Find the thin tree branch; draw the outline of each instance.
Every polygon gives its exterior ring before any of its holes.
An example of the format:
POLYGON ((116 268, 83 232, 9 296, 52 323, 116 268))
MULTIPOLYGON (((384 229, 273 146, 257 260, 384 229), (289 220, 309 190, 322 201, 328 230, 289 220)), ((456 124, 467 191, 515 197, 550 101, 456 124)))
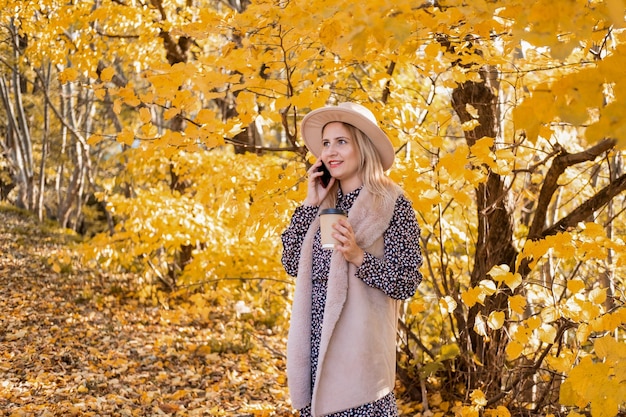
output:
POLYGON ((549 205, 555 192, 558 188, 558 180, 563 172, 569 167, 584 162, 593 160, 603 153, 614 147, 617 143, 617 139, 605 139, 594 146, 582 152, 574 154, 570 154, 563 150, 554 159, 547 173, 539 195, 537 207, 528 235, 529 240, 537 240, 546 235, 544 229, 549 205))
POLYGON ((558 233, 576 225, 590 216, 598 209, 606 204, 617 195, 626 190, 626 174, 624 174, 597 193, 555 224, 542 232, 541 237, 544 237, 558 233))
POLYGON ((488 400, 486 406, 494 404, 509 394, 511 390, 525 378, 536 373, 543 363, 546 357, 556 342, 560 340, 566 330, 575 327, 572 322, 562 319, 560 324, 557 330, 557 334, 555 338, 555 342, 548 344, 534 364, 526 370, 521 372, 517 377, 501 390, 501 392, 488 400))

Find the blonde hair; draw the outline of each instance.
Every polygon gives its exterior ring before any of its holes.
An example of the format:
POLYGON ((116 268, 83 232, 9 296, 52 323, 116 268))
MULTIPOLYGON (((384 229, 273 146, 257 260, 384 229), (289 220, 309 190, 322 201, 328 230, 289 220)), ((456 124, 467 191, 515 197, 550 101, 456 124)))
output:
MULTIPOLYGON (((370 192, 376 201, 380 201, 394 196, 392 189, 393 181, 385 174, 379 153, 370 138, 359 129, 349 124, 341 122, 349 131, 356 147, 359 159, 359 165, 358 172, 362 179, 364 187, 370 192)), ((336 198, 338 183, 336 181, 333 187, 328 194, 327 200, 333 208, 336 203, 336 198)))

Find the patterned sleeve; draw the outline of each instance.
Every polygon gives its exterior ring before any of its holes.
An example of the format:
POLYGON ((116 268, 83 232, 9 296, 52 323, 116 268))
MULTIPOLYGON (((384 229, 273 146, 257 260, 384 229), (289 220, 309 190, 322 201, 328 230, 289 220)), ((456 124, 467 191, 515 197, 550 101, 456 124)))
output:
POLYGON ((301 248, 304 238, 310 226, 317 214, 318 210, 318 206, 298 206, 295 210, 292 216, 290 224, 281 236, 283 245, 282 262, 283 266, 288 274, 294 277, 297 275, 301 248))
POLYGON ((415 292, 418 285, 422 280, 422 276, 418 269, 422 264, 422 255, 420 245, 420 229, 416 219, 415 213, 409 200, 402 195, 396 202, 393 216, 389 226, 384 235, 384 256, 381 260, 366 252, 363 263, 358 269, 356 275, 368 285, 381 290, 389 296, 395 299, 406 299, 411 297, 415 292))

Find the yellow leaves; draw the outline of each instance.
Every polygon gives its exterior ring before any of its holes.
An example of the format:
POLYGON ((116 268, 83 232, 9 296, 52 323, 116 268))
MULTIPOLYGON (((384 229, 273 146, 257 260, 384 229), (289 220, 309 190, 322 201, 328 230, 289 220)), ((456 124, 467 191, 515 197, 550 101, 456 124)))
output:
MULTIPOLYGON (((606 335, 594 341, 594 349, 596 354, 600 359, 609 361, 613 363, 622 365, 621 363, 626 357, 626 344, 616 341, 614 337, 610 335, 606 335)), ((620 374, 620 377, 626 378, 626 374, 620 374)))
POLYGON ((110 82, 115 74, 115 69, 111 67, 107 67, 102 70, 100 74, 100 78, 102 82, 110 82))
POLYGON ((552 236, 548 236, 543 239, 536 241, 526 241, 522 250, 522 256, 518 256, 518 268, 520 262, 525 258, 533 261, 529 263, 531 268, 546 254, 550 251, 556 256, 564 258, 571 258, 575 256, 575 244, 572 233, 564 232, 552 236))
POLYGON ((494 409, 486 409, 484 412, 484 416, 487 417, 510 417, 511 415, 510 411, 504 406, 499 406, 494 409))
POLYGON ((580 344, 584 344, 588 339, 592 332, 592 330, 591 326, 590 326, 585 323, 581 323, 576 331, 576 341, 580 344))
POLYGON ((170 120, 180 113, 180 109, 179 109, 175 107, 171 107, 171 108, 166 109, 163 114, 164 121, 165 120, 170 120))
POLYGON ((61 71, 58 75, 58 79, 60 83, 64 84, 70 82, 76 81, 79 75, 79 73, 77 69, 73 67, 69 67, 61 71))
MULTIPOLYGON (((104 276, 100 268, 92 269, 82 263, 80 274, 69 274, 61 279, 46 268, 46 258, 55 259, 62 246, 70 252, 75 248, 65 246, 61 229, 52 233, 33 229, 33 236, 19 236, 25 249, 15 272, 7 274, 8 254, 4 251, 0 265, 3 275, 3 310, 11 313, 3 315, 2 347, 6 352, 0 356, 0 370, 4 377, 0 394, 3 415, 26 416, 38 415, 42 416, 124 415, 129 416, 177 414, 192 415, 231 416, 242 412, 257 416, 290 415, 283 356, 277 353, 284 350, 283 334, 268 332, 268 323, 249 322, 245 325, 235 317, 230 304, 218 305, 213 298, 224 291, 213 284, 208 300, 196 304, 211 307, 211 326, 194 320, 177 301, 195 291, 189 289, 167 294, 168 310, 151 308, 142 304, 128 290, 128 275, 107 274, 107 291, 102 286, 104 276), (217 352, 202 352, 204 345, 211 345, 217 352)), ((279 291, 265 284, 255 283, 246 289, 257 305, 275 303, 285 296, 279 291), (275 298, 267 298, 271 292, 282 294, 275 298)), ((0 247, 6 248, 7 233, 0 233, 0 247)))
POLYGON ((517 341, 514 340, 510 342, 506 345, 505 351, 507 359, 507 360, 512 361, 518 358, 521 354, 523 352, 524 346, 523 344, 517 341))
POLYGON ((489 314, 489 316, 487 322, 488 325, 491 329, 496 330, 500 329, 504 325, 505 319, 505 313, 500 311, 494 311, 489 314))
POLYGON ((145 124, 150 122, 152 118, 152 115, 149 109, 145 107, 141 107, 139 111, 139 117, 141 122, 145 124))
MULTIPOLYGON (((540 314, 541 320, 545 323, 551 323, 557 321, 560 317, 560 312, 558 308, 556 306, 552 305, 548 305, 541 310, 540 314)), ((538 320, 537 316, 535 319, 538 320)))
POLYGON ((574 365, 576 359, 576 355, 571 351, 564 351, 558 357, 554 356, 550 356, 546 357, 546 362, 550 368, 560 373, 565 374, 569 373, 574 365))
POLYGON ((473 329, 478 335, 482 336, 486 339, 489 339, 488 334, 487 323, 483 315, 479 314, 475 316, 475 319, 473 329))
POLYGON ((469 307, 473 307, 477 303, 484 304, 487 296, 493 295, 496 291, 496 285, 493 281, 485 279, 485 280, 480 281, 479 285, 475 287, 469 288, 461 294, 462 301, 469 307))
POLYGON ((134 142, 135 137, 134 133, 126 129, 125 129, 117 135, 117 141, 128 146, 132 146, 134 142))
POLYGON ((439 299, 439 306, 442 314, 446 315, 448 314, 452 314, 457 307, 457 303, 456 302, 452 297, 448 296, 444 296, 443 298, 439 299))
MULTIPOLYGON (((589 403, 591 407, 591 416, 596 417, 611 417, 617 415, 620 406, 626 404, 626 390, 622 382, 623 374, 616 374, 615 362, 593 362, 592 356, 584 356, 578 365, 573 368, 565 381, 561 386, 559 400, 564 405, 575 406, 582 409, 589 403)), ((624 352, 624 344, 620 345, 624 352)))
POLYGON ((475 119, 472 119, 472 120, 465 122, 461 125, 461 129, 464 131, 472 131, 477 127, 480 125, 479 121, 475 119))
POLYGON ((452 343, 450 344, 446 344, 441 347, 441 351, 439 356, 438 357, 438 361, 443 361, 452 359, 456 357, 460 354, 460 349, 456 343, 452 343))
POLYGON ((521 129, 525 130, 527 138, 534 144, 539 136, 542 125, 553 119, 554 112, 553 107, 554 97, 545 90, 550 88, 548 87, 537 86, 537 91, 533 92, 532 98, 528 98, 513 109, 513 118, 517 129, 521 129))
POLYGON ((509 297, 508 302, 509 308, 514 312, 520 315, 524 313, 526 308, 527 304, 526 298, 520 294, 509 297))
POLYGON ((475 389, 477 390, 473 390, 470 394, 470 399, 473 405, 483 407, 487 404, 487 400, 485 394, 479 389, 475 389))
POLYGON ((602 332, 611 332, 616 330, 626 322, 626 318, 624 318, 624 309, 620 309, 614 312, 607 313, 600 316, 597 316, 599 309, 591 307, 591 305, 589 309, 591 313, 595 312, 597 314, 595 315, 588 314, 593 319, 590 319, 589 331, 602 332))
POLYGON ((605 14, 607 22, 610 22, 610 25, 614 26, 617 28, 623 28, 625 24, 624 21, 624 4, 623 0, 607 0, 601 3, 607 8, 603 10, 605 14))
POLYGON ((584 289, 585 288, 585 284, 582 280, 578 279, 574 279, 567 282, 567 288, 570 292, 574 294, 578 293, 584 289))
POLYGON ((337 40, 339 40, 343 33, 342 26, 340 21, 325 21, 322 25, 320 29, 319 36, 322 43, 330 48, 334 48, 337 40))
POLYGON ((553 326, 549 324, 542 324, 538 331, 538 336, 541 341, 547 344, 551 344, 555 342, 555 340, 557 333, 557 329, 553 326))
POLYGON ((600 305, 604 303, 606 301, 607 297, 607 289, 605 288, 594 288, 589 294, 589 301, 594 304, 596 305, 600 305))
POLYGON ((542 318, 538 316, 532 316, 528 318, 525 322, 529 330, 534 330, 538 328, 540 326, 542 322, 542 318))
POLYGON ((414 300, 409 304, 409 309, 410 313, 414 316, 426 310, 426 307, 422 301, 414 300))
MULTIPOLYGON (((439 158, 437 166, 448 174, 450 182, 457 182, 460 178, 475 186, 486 179, 487 168, 501 175, 506 175, 510 172, 515 161, 515 157, 510 149, 499 149, 493 152, 494 142, 493 138, 484 137, 479 140, 470 148, 462 145, 455 148, 453 152, 449 153, 445 153, 439 158)), ((473 128, 475 123, 469 122, 464 128, 473 128)))
POLYGON ((522 276, 518 273, 514 273, 510 272, 510 268, 506 265, 496 265, 488 273, 494 280, 500 284, 505 283, 511 290, 515 290, 522 282, 522 276))
POLYGON ((454 414, 464 417, 477 417, 482 414, 486 417, 510 417, 511 415, 510 411, 504 406, 498 406, 495 408, 485 408, 488 402, 486 396, 483 391, 479 389, 475 389, 470 394, 471 405, 468 405, 460 407, 460 412, 454 414))
POLYGON ((201 124, 205 124, 210 123, 216 120, 217 119, 217 115, 214 110, 206 109, 201 109, 197 114, 195 120, 196 123, 201 124))
POLYGON ((468 160, 467 162, 468 151, 466 147, 460 147, 455 150, 455 152, 443 155, 439 160, 438 165, 442 168, 446 170, 450 176, 454 179, 458 179, 463 177, 467 168, 468 160))
POLYGON ((483 304, 486 295, 480 287, 472 287, 463 292, 461 295, 463 301, 468 307, 472 307, 478 302, 483 304))
POLYGON ((121 88, 115 91, 116 95, 120 98, 123 103, 128 105, 134 107, 140 104, 141 102, 135 93, 134 87, 131 82, 125 87, 121 88))

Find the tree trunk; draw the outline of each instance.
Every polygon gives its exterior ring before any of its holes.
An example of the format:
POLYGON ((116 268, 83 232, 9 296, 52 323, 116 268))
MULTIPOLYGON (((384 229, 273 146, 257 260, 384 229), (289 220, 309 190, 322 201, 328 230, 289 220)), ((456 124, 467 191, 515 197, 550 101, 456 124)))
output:
MULTIPOLYGON (((39 171, 39 182, 37 196, 36 210, 39 221, 43 221, 45 212, 44 208, 45 202, 45 192, 46 174, 45 169, 49 145, 50 121, 49 109, 50 105, 47 100, 44 100, 44 130, 42 140, 42 152, 39 171)), ((51 66, 49 63, 42 79, 42 88, 48 93, 50 85, 51 66)))
MULTIPOLYGON (((486 181, 478 186, 475 190, 478 226, 473 268, 471 274, 471 286, 477 286, 494 266, 504 264, 513 267, 516 254, 516 250, 513 244, 513 204, 509 189, 503 177, 489 170, 486 181)), ((465 353, 467 376, 466 387, 470 390, 480 386, 489 395, 499 392, 505 355, 504 350, 508 341, 504 332, 500 330, 489 330, 489 338, 485 338, 473 329, 479 318, 485 321, 491 311, 506 311, 507 303, 507 295, 505 291, 498 294, 487 298, 484 305, 477 304, 470 308, 466 320, 461 321, 465 327, 460 329, 462 341, 459 346, 465 353)), ((482 137, 497 138, 499 119, 495 88, 488 78, 489 72, 482 72, 484 82, 466 82, 454 89, 452 96, 453 107, 460 119, 461 123, 472 121, 473 117, 468 110, 468 105, 477 110, 479 126, 465 133, 465 138, 468 146, 472 146, 482 137)))

